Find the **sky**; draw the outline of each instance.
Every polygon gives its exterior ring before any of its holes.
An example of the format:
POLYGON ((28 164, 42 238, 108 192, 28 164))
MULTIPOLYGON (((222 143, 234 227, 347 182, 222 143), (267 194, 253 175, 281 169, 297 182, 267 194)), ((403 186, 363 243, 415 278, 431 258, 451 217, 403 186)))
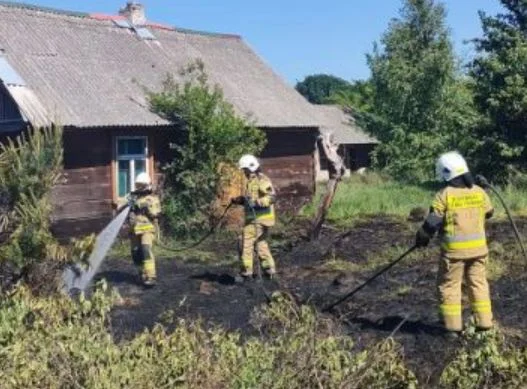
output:
MULTIPOLYGON (((192 0, 142 0, 148 20, 191 29, 239 34, 276 72, 292 85, 309 74, 322 73, 333 74, 348 80, 364 79, 370 75, 364 55, 372 50, 373 41, 378 41, 391 19, 397 16, 401 0, 192 0)), ((444 0, 448 13, 447 23, 451 31, 456 50, 461 59, 467 61, 474 55, 474 50, 466 41, 482 34, 477 10, 496 15, 501 9, 498 0, 444 0)), ((38 5, 85 12, 114 14, 125 4, 126 0, 101 0, 79 1, 57 0, 25 0, 24 2, 38 5)))

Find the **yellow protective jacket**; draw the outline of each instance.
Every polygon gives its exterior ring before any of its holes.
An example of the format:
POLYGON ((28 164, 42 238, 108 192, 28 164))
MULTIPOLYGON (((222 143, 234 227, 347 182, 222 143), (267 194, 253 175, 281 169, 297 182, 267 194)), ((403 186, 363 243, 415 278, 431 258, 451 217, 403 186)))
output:
POLYGON ((491 202, 487 194, 481 187, 475 185, 470 188, 460 188, 449 186, 438 192, 432 205, 432 212, 443 219, 442 228, 440 235, 442 239, 442 252, 445 257, 451 259, 467 259, 481 257, 488 254, 488 250, 485 229, 485 225, 486 215, 491 214, 493 210, 491 202))
POLYGON ((271 181, 266 175, 261 173, 256 173, 251 175, 248 179, 245 191, 246 202, 244 206, 245 210, 245 220, 246 224, 253 223, 257 223, 269 227, 275 225, 275 213, 274 206, 276 194, 271 181))
POLYGON ((154 195, 150 192, 146 192, 144 193, 137 193, 129 217, 131 232, 136 235, 140 235, 146 233, 154 233, 156 228, 155 221, 161 212, 160 200, 158 196, 154 195))

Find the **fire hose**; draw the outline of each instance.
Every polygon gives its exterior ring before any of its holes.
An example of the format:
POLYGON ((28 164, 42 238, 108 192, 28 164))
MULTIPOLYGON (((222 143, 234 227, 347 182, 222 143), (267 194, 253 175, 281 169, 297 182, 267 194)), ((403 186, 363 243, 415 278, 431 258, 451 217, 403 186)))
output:
POLYGON ((217 221, 204 236, 202 236, 199 240, 188 246, 180 248, 176 248, 165 245, 160 242, 158 242, 157 246, 165 250, 172 252, 183 252, 194 248, 198 246, 215 233, 215 231, 221 223, 225 217, 227 213, 233 205, 231 202, 225 209, 217 221))
POLYGON ((404 253, 395 260, 391 262, 386 266, 382 269, 369 278, 364 282, 345 295, 343 296, 333 303, 323 308, 322 312, 328 312, 338 305, 346 301, 352 297, 358 292, 368 285, 381 275, 385 273, 402 260, 415 250, 418 246, 414 245, 404 253))
POLYGON ((498 190, 493 186, 489 182, 485 177, 481 175, 477 175, 475 178, 476 183, 480 186, 485 189, 490 189, 496 196, 499 200, 505 210, 505 211, 513 229, 516 238, 520 246, 525 259, 527 260, 527 252, 522 241, 519 231, 513 219, 510 211, 504 200, 498 190))
MULTIPOLYGON (((348 300, 365 287, 394 266, 417 248, 415 245, 399 257, 368 279, 363 283, 333 303, 323 308, 322 312, 329 312, 336 306, 348 300)), ((523 254, 527 261, 527 252, 523 244, 520 234, 509 209, 498 190, 491 185, 486 178, 481 175, 477 175, 475 178, 477 184, 483 188, 488 188, 496 195, 505 210, 523 254)))

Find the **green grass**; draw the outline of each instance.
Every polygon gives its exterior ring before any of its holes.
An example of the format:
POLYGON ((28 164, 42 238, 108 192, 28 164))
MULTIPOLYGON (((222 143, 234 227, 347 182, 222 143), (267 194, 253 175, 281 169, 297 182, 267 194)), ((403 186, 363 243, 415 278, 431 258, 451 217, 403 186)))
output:
MULTIPOLYGON (((419 207, 428 209, 436 192, 440 188, 439 184, 435 189, 430 185, 410 185, 398 182, 384 176, 374 173, 364 175, 355 175, 342 181, 338 188, 327 218, 331 222, 338 225, 349 225, 365 216, 380 215, 386 215, 397 216, 406 218, 412 209, 419 207)), ((527 216, 527 189, 510 185, 504 188, 498 188, 510 210, 515 215, 527 216)), ((304 216, 311 217, 315 214, 321 194, 325 191, 325 186, 321 185, 318 189, 314 200, 301 211, 304 216)), ((489 193, 496 211, 496 217, 505 217, 505 212, 497 197, 493 193, 489 193)))
MULTIPOLYGON (((337 224, 349 224, 352 220, 365 216, 383 214, 407 216, 414 207, 428 207, 433 197, 433 191, 417 186, 411 186, 391 180, 376 174, 370 174, 363 176, 356 175, 345 180, 340 183, 327 219, 337 224)), ((319 192, 314 201, 303 209, 304 215, 313 215, 316 211, 318 200, 325 187, 321 185, 319 192)))

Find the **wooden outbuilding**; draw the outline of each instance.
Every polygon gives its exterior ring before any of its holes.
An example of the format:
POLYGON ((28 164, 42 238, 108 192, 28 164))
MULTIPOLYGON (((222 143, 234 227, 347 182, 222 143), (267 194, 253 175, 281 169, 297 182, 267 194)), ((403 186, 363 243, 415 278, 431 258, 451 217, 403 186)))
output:
MULTIPOLYGON (((320 125, 320 134, 332 134, 333 142, 338 145, 338 152, 341 156, 344 162, 345 168, 345 176, 349 176, 353 172, 359 171, 364 168, 369 168, 371 164, 370 155, 379 141, 364 131, 356 122, 352 115, 346 112, 340 107, 336 105, 314 105, 313 107, 317 114, 320 125)), ((317 149, 315 156, 315 169, 317 181, 327 181, 329 177, 328 166, 328 162, 324 153, 317 149)))

